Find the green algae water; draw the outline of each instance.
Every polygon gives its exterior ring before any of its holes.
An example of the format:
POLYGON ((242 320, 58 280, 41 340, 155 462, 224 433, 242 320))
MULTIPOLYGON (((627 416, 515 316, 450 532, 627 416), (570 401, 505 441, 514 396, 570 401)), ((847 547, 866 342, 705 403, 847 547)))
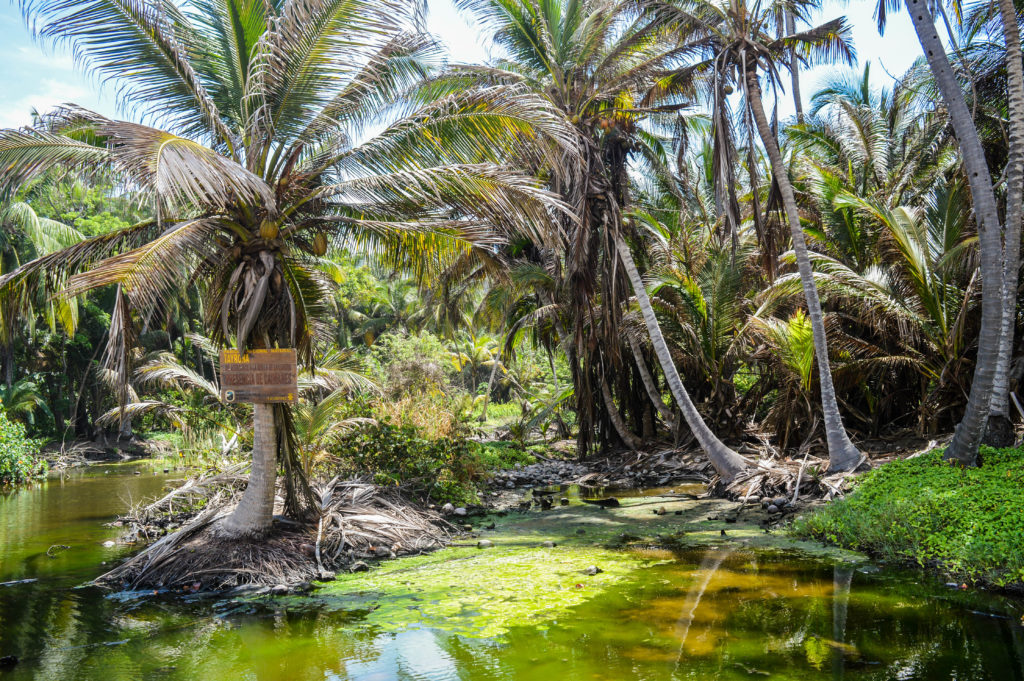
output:
POLYGON ((730 528, 724 538, 704 507, 667 551, 641 538, 674 531, 684 522, 673 514, 700 502, 638 497, 619 513, 577 503, 545 513, 496 518, 496 529, 482 532, 495 546, 478 550, 471 540, 434 554, 388 562, 371 572, 345 576, 310 595, 229 600, 106 593, 81 585, 127 549, 101 545, 115 533, 102 524, 129 503, 159 492, 166 480, 145 467, 140 476, 123 467, 97 467, 66 481, 55 481, 0 497, 0 582, 36 579, 0 586, 0 655, 18 655, 19 665, 0 672, 0 679, 262 681, 428 679, 434 680, 687 679, 701 680, 792 679, 1013 681, 1024 679, 1024 602, 987 593, 952 589, 917 573, 879 568, 847 555, 838 559, 809 555, 793 543, 730 528), (52 545, 68 545, 50 558, 45 553, 52 545), (664 505, 667 515, 650 514, 664 505))

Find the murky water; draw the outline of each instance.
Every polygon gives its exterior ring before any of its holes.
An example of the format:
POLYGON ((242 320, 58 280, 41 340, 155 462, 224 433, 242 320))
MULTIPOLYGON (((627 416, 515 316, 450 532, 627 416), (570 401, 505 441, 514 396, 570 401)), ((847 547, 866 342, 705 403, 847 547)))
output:
POLYGON ((988 594, 956 591, 914 573, 837 565, 775 553, 716 548, 680 554, 635 572, 635 579, 604 591, 543 627, 514 625, 497 641, 428 627, 386 632, 365 622, 366 598, 348 610, 310 608, 271 599, 258 604, 142 598, 111 598, 92 588, 76 588, 124 550, 101 546, 114 532, 101 524, 132 499, 158 492, 165 480, 146 468, 141 476, 122 466, 106 474, 101 467, 62 483, 57 481, 0 498, 0 582, 33 578, 39 581, 0 586, 0 655, 18 655, 20 664, 0 674, 0 679, 119 681, 123 680, 292 681, 319 679, 460 679, 464 680, 659 679, 731 680, 748 679, 946 680, 1011 681, 1024 679, 1024 602, 988 594), (70 545, 49 559, 45 551, 57 544, 70 545))

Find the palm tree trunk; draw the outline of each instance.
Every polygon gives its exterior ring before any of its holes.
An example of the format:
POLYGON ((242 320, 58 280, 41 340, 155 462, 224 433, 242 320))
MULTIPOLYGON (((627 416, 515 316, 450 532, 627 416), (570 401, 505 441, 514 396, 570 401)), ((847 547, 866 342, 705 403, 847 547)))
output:
POLYGON ((964 465, 974 465, 977 460, 978 449, 987 421, 1000 345, 1003 299, 1003 251, 1000 238, 1001 228, 989 170, 978 134, 958 81, 953 71, 925 0, 904 0, 934 78, 946 105, 961 151, 971 190, 978 229, 981 257, 982 293, 982 310, 975 372, 965 413, 944 455, 946 460, 954 460, 964 465))
POLYGON ((815 353, 819 371, 819 383, 829 456, 829 471, 851 471, 859 465, 863 457, 849 439, 843 424, 832 379, 822 310, 799 217, 795 194, 777 140, 771 130, 764 111, 756 67, 752 62, 746 74, 748 100, 759 134, 770 160, 773 173, 778 184, 789 224, 797 265, 812 327, 815 353))
POLYGON ((640 346, 634 337, 627 332, 626 336, 634 357, 635 363, 646 391, 652 404, 661 416, 670 430, 674 432, 676 427, 674 415, 672 411, 664 402, 644 359, 640 346))
POLYGON ((1006 173, 1007 191, 1003 245, 1004 252, 1003 271, 1003 302, 1001 322, 999 354, 996 366, 984 444, 997 447, 1011 447, 1015 441, 1015 434, 1009 415, 1009 371, 1012 352, 1017 299, 1022 212, 1022 199, 1024 195, 1024 68, 1020 33, 1013 0, 999 0, 1006 51, 1009 119, 1009 150, 1006 173))
MULTIPOLYGON (((790 48, 789 52, 790 60, 791 88, 791 94, 794 101, 797 123, 804 123, 804 116, 800 83, 800 69, 797 61, 795 48, 790 48)), ((787 36, 795 34, 795 20, 793 14, 790 10, 783 10, 785 17, 785 28, 787 36)))
POLYGON ((277 455, 277 442, 274 409, 273 405, 256 403, 253 409, 253 419, 254 437, 252 466, 247 487, 240 502, 231 515, 224 520, 221 527, 222 533, 230 537, 252 536, 262 534, 270 528, 273 514, 274 496, 277 473, 276 463, 277 455))
POLYGON ((601 384, 603 400, 610 420, 616 432, 625 445, 633 450, 637 450, 641 449, 643 444, 642 440, 633 433, 625 422, 614 401, 610 388, 606 379, 602 378, 601 384))
POLYGON ((484 400, 484 406, 479 421, 482 422, 486 422, 487 418, 487 411, 489 406, 491 394, 493 390, 493 386, 499 364, 500 351, 497 356, 493 358, 493 363, 489 378, 487 390, 484 400))
POLYGON ((719 440, 706 424, 690 398, 680 378, 661 330, 642 280, 628 247, 620 237, 615 235, 615 245, 628 277, 647 327, 652 345, 673 395, 682 412, 684 418, 718 474, 725 481, 732 480, 737 474, 746 469, 747 463, 742 457, 719 440))

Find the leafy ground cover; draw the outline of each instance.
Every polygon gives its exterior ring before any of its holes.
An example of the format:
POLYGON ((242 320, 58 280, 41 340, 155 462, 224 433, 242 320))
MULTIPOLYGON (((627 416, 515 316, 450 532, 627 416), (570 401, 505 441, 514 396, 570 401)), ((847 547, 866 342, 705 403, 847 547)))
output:
POLYGON ((25 428, 21 423, 10 420, 0 404, 0 485, 17 484, 47 473, 47 462, 38 456, 40 444, 26 436, 25 428))
POLYGON ((943 461, 939 450, 915 458, 894 461, 864 475, 853 493, 795 522, 791 530, 798 536, 814 538, 844 547, 864 551, 883 559, 934 568, 951 577, 1018 590, 1024 588, 1024 482, 1024 452, 1020 449, 982 449, 983 466, 963 469, 943 461))

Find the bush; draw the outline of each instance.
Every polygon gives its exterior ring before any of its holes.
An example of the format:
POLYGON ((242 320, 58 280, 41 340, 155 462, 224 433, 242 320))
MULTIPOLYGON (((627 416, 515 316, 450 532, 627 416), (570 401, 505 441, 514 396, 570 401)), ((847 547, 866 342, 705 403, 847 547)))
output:
POLYGON ((376 484, 387 486, 401 486, 405 492, 426 501, 468 503, 477 501, 476 484, 486 476, 486 468, 480 456, 479 444, 460 438, 426 439, 416 427, 385 422, 364 426, 344 436, 331 450, 333 460, 326 464, 329 475, 354 476, 370 476, 376 484))
POLYGON ((935 568, 955 578, 1017 588, 1024 588, 1024 550, 1019 539, 1024 535, 1024 452, 1017 449, 995 450, 982 447, 983 467, 965 469, 943 461, 939 450, 911 459, 894 461, 864 475, 852 494, 793 524, 794 533, 869 553, 885 559, 935 568))
POLYGON ((5 411, 0 406, 0 485, 19 484, 33 477, 44 475, 47 470, 47 464, 45 460, 37 456, 41 444, 27 437, 23 425, 10 420, 7 416, 5 411))

